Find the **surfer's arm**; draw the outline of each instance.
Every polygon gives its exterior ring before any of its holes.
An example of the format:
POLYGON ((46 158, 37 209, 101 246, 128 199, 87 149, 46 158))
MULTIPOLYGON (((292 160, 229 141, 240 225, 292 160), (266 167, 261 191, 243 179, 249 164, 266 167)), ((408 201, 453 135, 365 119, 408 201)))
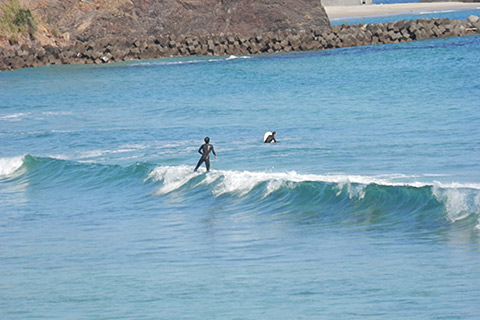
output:
POLYGON ((216 154, 212 145, 211 150, 215 158, 217 158, 216 154))
POLYGON ((203 154, 202 150, 203 150, 202 146, 200 146, 199 150, 198 148, 198 154, 199 152, 202 156, 203 154))

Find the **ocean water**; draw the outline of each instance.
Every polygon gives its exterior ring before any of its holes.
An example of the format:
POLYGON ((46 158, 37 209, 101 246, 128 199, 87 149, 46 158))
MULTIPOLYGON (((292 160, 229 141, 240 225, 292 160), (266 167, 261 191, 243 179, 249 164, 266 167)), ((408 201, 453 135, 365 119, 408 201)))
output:
POLYGON ((0 319, 479 319, 480 305, 480 36, 474 36, 313 52, 253 56, 163 59, 94 66, 54 66, 0 72, 0 319), (208 135, 219 158, 211 161, 212 171, 192 173, 199 156, 197 150, 208 135), (278 144, 262 144, 264 132, 277 130, 278 144))

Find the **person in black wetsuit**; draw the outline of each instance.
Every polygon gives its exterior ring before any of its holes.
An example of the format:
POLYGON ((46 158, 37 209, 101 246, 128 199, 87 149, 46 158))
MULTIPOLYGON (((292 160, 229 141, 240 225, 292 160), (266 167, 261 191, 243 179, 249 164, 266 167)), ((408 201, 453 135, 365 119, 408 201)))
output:
POLYGON ((271 142, 275 143, 277 142, 275 138, 276 134, 276 133, 274 130, 271 135, 270 135, 266 138, 265 143, 273 143, 271 142))
POLYGON ((198 151, 201 155, 202 155, 195 168, 194 171, 198 171, 197 170, 203 162, 205 162, 206 170, 209 171, 210 167, 210 150, 214 155, 215 159, 217 159, 216 152, 215 154, 214 147, 210 144, 209 143, 209 137, 205 137, 204 142, 205 140, 205 144, 201 145, 198 151))

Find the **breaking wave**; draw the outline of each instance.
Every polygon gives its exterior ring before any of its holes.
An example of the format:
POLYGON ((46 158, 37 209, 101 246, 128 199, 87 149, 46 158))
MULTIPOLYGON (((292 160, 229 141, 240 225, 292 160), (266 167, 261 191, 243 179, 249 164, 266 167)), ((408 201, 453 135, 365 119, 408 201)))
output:
POLYGON ((0 177, 5 176, 9 176, 16 172, 16 171, 22 167, 24 159, 24 157, 20 156, 18 157, 4 158, 0 158, 0 177))
POLYGON ((184 165, 174 166, 158 166, 146 163, 137 163, 124 167, 117 165, 79 162, 26 155, 17 157, 0 158, 0 180, 27 180, 36 186, 69 188, 73 186, 81 186, 80 190, 100 188, 124 188, 130 191, 132 186, 142 184, 151 190, 151 195, 155 197, 167 197, 177 193, 185 198, 186 203, 194 197, 211 198, 229 202, 234 197, 236 202, 266 208, 280 208, 291 211, 342 212, 354 215, 360 213, 393 215, 400 219, 412 218, 419 219, 426 215, 434 222, 440 219, 452 223, 459 221, 480 230, 480 184, 422 182, 416 176, 398 175, 371 176, 351 175, 331 175, 301 174, 294 171, 286 172, 263 172, 224 170, 213 170, 207 173, 201 172, 193 172, 193 167, 184 165))
POLYGON ((222 170, 213 170, 207 174, 192 172, 192 167, 186 166, 164 166, 154 168, 149 174, 147 179, 159 184, 154 194, 160 196, 179 191, 188 193, 202 187, 214 197, 231 196, 237 197, 249 202, 269 199, 273 202, 284 201, 286 205, 305 209, 320 208, 328 208, 332 210, 358 212, 362 211, 375 212, 391 212, 408 215, 418 212, 434 212, 445 218, 452 223, 469 218, 475 219, 475 228, 480 229, 480 185, 455 183, 447 184, 436 182, 429 183, 416 181, 414 176, 396 175, 379 176, 327 175, 300 174, 293 171, 289 172, 261 172, 222 170), (411 180, 408 182, 397 180, 411 180))

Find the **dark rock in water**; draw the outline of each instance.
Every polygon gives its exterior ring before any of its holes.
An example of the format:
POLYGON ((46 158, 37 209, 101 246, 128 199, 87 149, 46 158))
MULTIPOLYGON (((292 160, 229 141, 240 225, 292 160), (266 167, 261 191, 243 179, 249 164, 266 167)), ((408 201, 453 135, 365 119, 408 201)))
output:
POLYGON ((474 28, 479 28, 480 30, 480 19, 479 17, 474 15, 470 15, 467 20, 469 21, 474 28))

